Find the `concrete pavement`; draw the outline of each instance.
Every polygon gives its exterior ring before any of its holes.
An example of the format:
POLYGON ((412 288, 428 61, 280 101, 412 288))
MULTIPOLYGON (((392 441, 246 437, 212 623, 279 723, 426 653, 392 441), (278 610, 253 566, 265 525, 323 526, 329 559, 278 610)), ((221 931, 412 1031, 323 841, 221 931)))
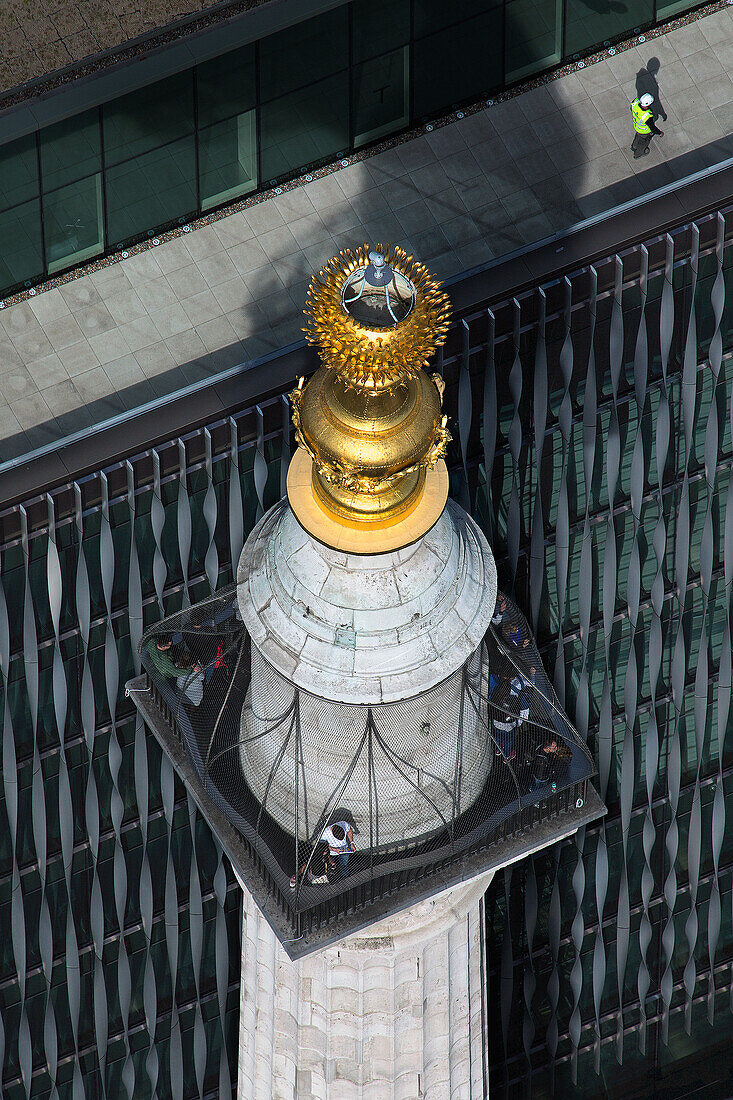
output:
POLYGON ((366 241, 401 244, 445 279, 485 263, 733 155, 733 6, 722 10, 482 110, 411 138, 379 153, 135 253, 0 310, 0 462, 9 459, 239 363, 263 356, 299 339, 305 291, 312 274, 337 250, 366 241), (661 61, 657 79, 668 118, 648 157, 635 162, 629 152, 633 133, 628 104, 635 94, 636 76, 653 56, 661 61))

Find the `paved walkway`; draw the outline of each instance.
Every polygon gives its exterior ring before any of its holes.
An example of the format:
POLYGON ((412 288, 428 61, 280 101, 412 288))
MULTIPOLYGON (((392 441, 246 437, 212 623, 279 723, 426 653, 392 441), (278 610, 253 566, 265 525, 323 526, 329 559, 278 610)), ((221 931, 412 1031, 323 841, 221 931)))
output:
POLYGON ((305 291, 311 276, 336 250, 365 241, 399 243, 446 279, 733 155, 733 6, 689 25, 339 171, 49 291, 0 312, 0 460, 8 459, 233 365, 262 356, 299 339, 305 291), (659 59, 658 84, 668 118, 648 157, 634 162, 629 149, 633 134, 629 111, 636 75, 653 56, 659 59))

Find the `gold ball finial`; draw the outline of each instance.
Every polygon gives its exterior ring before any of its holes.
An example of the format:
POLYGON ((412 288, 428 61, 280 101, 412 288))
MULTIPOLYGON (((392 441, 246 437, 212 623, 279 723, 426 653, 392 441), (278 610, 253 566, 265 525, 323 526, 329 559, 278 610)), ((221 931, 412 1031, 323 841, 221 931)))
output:
POLYGON ((307 294, 307 340, 318 347, 324 364, 306 385, 302 378, 291 396, 298 449, 288 474, 288 497, 303 526, 323 542, 352 552, 375 553, 409 544, 429 529, 441 514, 447 498, 447 474, 443 457, 451 438, 442 408, 443 381, 438 375, 428 376, 421 369, 445 338, 449 323, 449 300, 429 271, 401 249, 379 245, 372 251, 366 244, 354 251, 346 250, 330 260, 312 281, 307 294))

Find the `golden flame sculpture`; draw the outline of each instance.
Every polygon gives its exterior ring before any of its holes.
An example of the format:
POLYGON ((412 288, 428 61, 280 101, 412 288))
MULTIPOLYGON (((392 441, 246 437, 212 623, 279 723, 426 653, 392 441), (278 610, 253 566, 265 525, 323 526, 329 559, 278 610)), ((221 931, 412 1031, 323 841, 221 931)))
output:
POLYGON ((449 484, 443 457, 451 438, 442 409, 443 382, 438 374, 429 376, 422 370, 437 347, 444 342, 449 323, 449 300, 429 271, 401 249, 378 245, 372 251, 365 245, 354 251, 346 250, 330 260, 312 281, 306 297, 307 340, 318 347, 323 364, 307 383, 302 377, 290 397, 298 447, 288 473, 288 499, 305 529, 328 545, 355 553, 378 553, 410 544, 427 531, 443 512, 449 484))
POLYGON ((309 322, 304 330, 308 341, 319 348, 324 362, 335 369, 342 380, 358 388, 377 390, 391 387, 400 381, 413 376, 428 363, 437 346, 443 344, 449 325, 450 300, 427 268, 398 247, 377 245, 375 251, 383 256, 388 265, 414 287, 414 306, 404 320, 389 329, 371 328, 353 318, 344 305, 343 290, 349 278, 369 265, 370 248, 366 244, 355 251, 345 250, 330 260, 312 281, 307 294, 304 312, 309 322))

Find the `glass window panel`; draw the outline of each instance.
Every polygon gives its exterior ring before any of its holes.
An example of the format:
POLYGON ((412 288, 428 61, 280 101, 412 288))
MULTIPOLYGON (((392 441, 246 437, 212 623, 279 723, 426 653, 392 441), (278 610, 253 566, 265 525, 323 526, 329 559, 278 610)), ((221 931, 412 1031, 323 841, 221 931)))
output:
POLYGON ((101 166, 99 114, 97 108, 40 130, 40 142, 42 185, 44 192, 100 171, 101 166))
POLYGON ((477 97, 502 83, 502 9, 496 9, 486 14, 460 24, 415 43, 414 78, 414 110, 417 117, 444 110, 448 105, 477 97))
POLYGON ((254 45, 249 45, 197 66, 198 126, 203 127, 255 108, 255 54, 254 45))
POLYGON ((519 79, 541 69, 560 62, 562 47, 562 0, 510 0, 506 8, 505 34, 506 48, 506 81, 519 79))
POLYGON ((14 207, 0 214, 0 240, 2 244, 0 251, 0 287, 7 289, 43 273, 43 260, 41 242, 40 202, 35 200, 22 205, 14 207))
POLYGON ((347 8, 344 6, 267 37, 260 42, 260 87, 262 100, 269 100, 348 66, 348 33, 347 8))
POLYGON ((180 138, 193 130, 193 94, 192 69, 135 91, 103 106, 103 124, 105 159, 108 166, 138 155, 180 138))
POLYGON ((356 66, 353 73, 355 147, 406 126, 409 119, 409 47, 406 46, 391 53, 356 66))
POLYGON ((261 107, 261 123, 262 177, 267 180, 294 173, 302 167, 329 157, 348 147, 349 137, 348 102, 348 72, 293 93, 261 107))
POLYGON ((43 206, 46 253, 49 273, 90 258, 102 252, 104 247, 102 200, 102 178, 100 172, 83 180, 58 189, 43 197, 43 206))
POLYGON ((415 0, 414 31, 415 37, 421 37, 433 34, 439 30, 501 6, 501 0, 463 0, 459 6, 447 3, 443 0, 415 0))
POLYGON ((384 53, 408 42, 410 34, 410 13, 409 0, 357 0, 353 5, 353 57, 355 62, 366 60, 384 53))
POLYGON ((687 11, 699 6, 698 0, 669 0, 669 2, 664 2, 664 0, 657 0, 656 11, 656 16, 657 20, 661 20, 682 12, 687 11))
POLYGON ((37 196, 38 188, 37 156, 35 134, 31 134, 0 147, 0 210, 37 196))
POLYGON ((196 206, 195 163, 194 140, 190 137, 156 150, 134 160, 106 170, 108 232, 111 243, 120 243, 155 226, 164 224, 194 211, 196 206))
POLYGON ((595 0, 567 0, 566 23, 566 42, 565 53, 570 54, 583 51, 604 41, 625 33, 634 27, 642 26, 652 20, 654 15, 653 0, 634 0, 633 4, 628 2, 600 3, 595 0))
POLYGON ((252 110, 201 131, 199 137, 199 162, 201 206, 206 209, 254 189, 257 183, 256 112, 252 110))

